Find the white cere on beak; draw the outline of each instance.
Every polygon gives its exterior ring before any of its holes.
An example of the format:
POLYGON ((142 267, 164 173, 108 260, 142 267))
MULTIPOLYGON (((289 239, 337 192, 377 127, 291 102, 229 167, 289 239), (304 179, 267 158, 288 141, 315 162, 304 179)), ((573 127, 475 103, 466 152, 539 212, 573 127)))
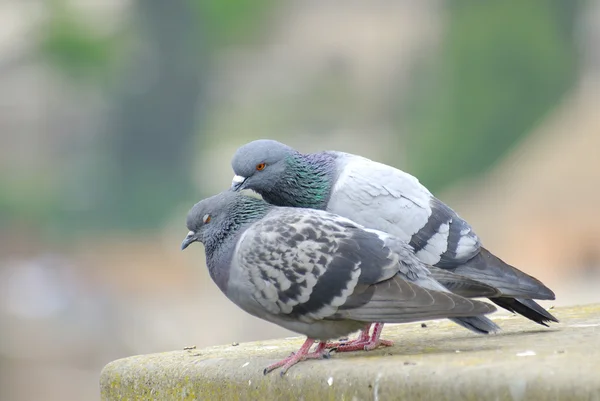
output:
POLYGON ((243 183, 246 179, 247 178, 242 176, 236 175, 235 175, 232 180, 232 184, 234 185, 243 183))
POLYGON ((232 188, 236 189, 246 181, 246 177, 242 177, 241 175, 234 175, 232 180, 231 181, 231 188, 232 188))

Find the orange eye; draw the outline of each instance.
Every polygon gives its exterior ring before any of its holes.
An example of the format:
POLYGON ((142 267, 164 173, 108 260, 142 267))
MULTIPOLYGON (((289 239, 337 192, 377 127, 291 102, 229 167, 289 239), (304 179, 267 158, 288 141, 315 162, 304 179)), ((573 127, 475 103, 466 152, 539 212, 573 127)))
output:
POLYGON ((211 220, 211 216, 207 214, 207 215, 204 216, 203 219, 204 224, 208 224, 211 220))
POLYGON ((259 171, 263 171, 266 166, 265 162, 261 163, 257 165, 256 166, 256 170, 259 171))

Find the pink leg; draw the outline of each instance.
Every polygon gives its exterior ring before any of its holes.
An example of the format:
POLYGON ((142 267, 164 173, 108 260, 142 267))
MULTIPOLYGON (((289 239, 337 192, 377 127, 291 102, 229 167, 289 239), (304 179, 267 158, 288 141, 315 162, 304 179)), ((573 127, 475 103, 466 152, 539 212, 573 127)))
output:
POLYGON ((369 339, 369 334, 370 328, 372 324, 368 323, 363 330, 362 329, 358 338, 354 340, 350 341, 336 342, 329 342, 326 344, 326 348, 334 348, 339 349, 339 347, 345 347, 356 344, 361 344, 367 342, 369 339))
POLYGON ((383 323, 375 323, 373 333, 369 338, 369 332, 370 324, 366 326, 361 333, 360 337, 358 339, 344 343, 334 343, 326 345, 329 348, 336 348, 336 352, 348 352, 362 350, 368 351, 373 350, 380 346, 392 346, 393 342, 392 341, 380 339, 383 326, 383 323))
POLYGON ((380 339, 383 327, 383 323, 376 323, 373 330, 373 334, 367 344, 365 344, 364 349, 368 351, 369 350, 373 350, 380 346, 384 346, 386 347, 393 346, 393 341, 389 340, 380 339))
POLYGON ((287 372, 290 367, 301 361, 308 359, 314 359, 329 358, 329 352, 326 348, 326 343, 322 341, 318 343, 317 347, 314 352, 309 352, 315 340, 308 338, 307 339, 297 352, 282 360, 271 365, 264 369, 263 374, 265 375, 278 368, 282 367, 280 374, 282 376, 287 372))

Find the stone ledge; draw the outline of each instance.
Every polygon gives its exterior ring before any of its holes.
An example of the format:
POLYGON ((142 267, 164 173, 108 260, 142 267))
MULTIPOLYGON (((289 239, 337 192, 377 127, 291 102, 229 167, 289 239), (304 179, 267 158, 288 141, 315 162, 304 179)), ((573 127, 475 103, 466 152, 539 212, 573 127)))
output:
POLYGON ((335 354, 329 360, 307 361, 292 367, 286 376, 280 377, 276 371, 264 377, 262 371, 267 365, 285 357, 302 345, 302 337, 154 354, 130 357, 109 363, 102 371, 100 380, 102 400, 145 400, 149 399, 178 400, 261 400, 265 399, 290 400, 383 400, 394 399, 411 400, 424 399, 447 400, 600 400, 600 304, 554 309, 553 314, 562 321, 548 329, 536 325, 522 317, 500 316, 493 318, 504 329, 499 335, 483 336, 473 334, 447 321, 428 321, 425 328, 419 323, 385 326, 383 337, 394 340, 395 346, 368 352, 335 354))

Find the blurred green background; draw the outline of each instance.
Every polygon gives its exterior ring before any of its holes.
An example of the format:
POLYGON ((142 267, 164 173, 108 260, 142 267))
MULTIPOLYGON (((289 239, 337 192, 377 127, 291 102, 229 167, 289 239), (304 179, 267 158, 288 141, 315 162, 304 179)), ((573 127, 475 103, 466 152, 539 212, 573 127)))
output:
POLYGON ((600 104, 600 7, 597 2, 548 0, 468 1, 277 2, 270 0, 60 0, 2 1, 0 5, 0 229, 0 400, 61 400, 98 399, 97 378, 100 368, 112 359, 138 353, 272 337, 286 332, 247 316, 228 303, 207 277, 200 247, 184 255, 177 251, 185 231, 185 213, 193 203, 228 187, 232 174, 228 161, 238 146, 257 138, 275 138, 305 152, 333 149, 357 153, 408 171, 470 221, 487 246, 504 259, 556 287, 559 304, 599 301, 595 288, 600 281, 600 220, 596 209, 600 201, 600 117, 596 117, 600 104))

